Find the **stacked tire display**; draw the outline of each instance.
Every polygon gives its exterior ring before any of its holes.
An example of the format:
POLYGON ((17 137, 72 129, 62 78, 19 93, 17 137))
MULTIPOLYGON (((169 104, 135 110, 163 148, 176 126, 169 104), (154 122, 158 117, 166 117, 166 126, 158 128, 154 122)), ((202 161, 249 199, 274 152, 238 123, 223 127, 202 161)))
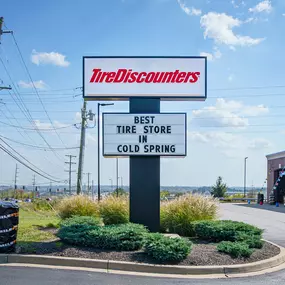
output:
POLYGON ((15 249, 17 237, 17 233, 19 220, 19 208, 17 204, 9 202, 1 202, 0 200, 0 253, 6 253, 14 251, 15 249))

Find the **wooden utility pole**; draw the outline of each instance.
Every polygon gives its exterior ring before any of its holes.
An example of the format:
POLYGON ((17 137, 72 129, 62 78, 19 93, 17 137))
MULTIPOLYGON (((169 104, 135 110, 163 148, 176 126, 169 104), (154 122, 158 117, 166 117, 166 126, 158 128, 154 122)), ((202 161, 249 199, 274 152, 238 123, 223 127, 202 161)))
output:
POLYGON ((64 156, 69 157, 69 161, 67 162, 65 162, 65 164, 69 164, 69 170, 65 172, 69 172, 69 192, 71 196, 71 173, 76 171, 72 171, 72 164, 77 164, 74 162, 72 162, 72 158, 73 158, 77 157, 73 155, 66 155, 64 156))

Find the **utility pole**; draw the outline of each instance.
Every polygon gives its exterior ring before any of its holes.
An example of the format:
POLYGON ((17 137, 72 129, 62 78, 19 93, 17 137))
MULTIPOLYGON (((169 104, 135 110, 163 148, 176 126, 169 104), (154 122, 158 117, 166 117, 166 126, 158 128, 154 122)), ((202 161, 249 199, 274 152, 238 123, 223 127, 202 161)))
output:
POLYGON ((0 45, 1 43, 1 38, 2 34, 8 33, 12 33, 14 32, 6 30, 4 31, 3 29, 4 17, 0 17, 0 45))
POLYGON ((87 104, 84 100, 83 105, 83 106, 81 110, 81 137, 80 142, 79 159, 78 164, 77 183, 77 194, 80 194, 82 191, 82 177, 83 173, 84 157, 85 145, 85 141, 86 129, 88 128, 92 128, 96 127, 94 122, 94 126, 89 127, 87 124, 87 120, 93 121, 94 119, 94 112, 93 114, 91 109, 88 113, 86 110, 87 104))
POLYGON ((87 185, 88 189, 87 187, 88 191, 87 189, 88 193, 88 197, 90 193, 90 177, 91 173, 87 173, 88 177, 88 187, 87 185))
POLYGON ((35 198, 35 191, 36 177, 34 173, 33 178, 33 185, 32 183, 33 187, 33 198, 35 198))
MULTIPOLYGON (((11 31, 7 31, 9 30, 4 31, 3 29, 4 17, 0 17, 0 45, 1 43, 1 38, 2 34, 9 33, 14 33, 11 31)), ((7 87, 8 86, 3 86, 1 87, 0 85, 0 91, 3 90, 9 90, 13 89, 9 86, 7 87)))
POLYGON ((72 158, 73 158, 77 157, 73 155, 66 155, 64 156, 69 157, 69 161, 67 162, 65 162, 65 164, 69 164, 69 170, 65 171, 68 172, 69 172, 69 192, 71 196, 71 173, 76 171, 72 171, 72 164, 77 164, 74 162, 72 162, 72 158))
POLYGON ((17 163, 16 165, 15 173, 14 184, 14 190, 18 189, 17 188, 17 184, 18 172, 19 169, 17 163))
POLYGON ((248 157, 245 157, 244 160, 244 199, 246 196, 246 164, 248 157))
POLYGON ((50 181, 50 186, 49 191, 51 197, 52 194, 52 181, 50 181))

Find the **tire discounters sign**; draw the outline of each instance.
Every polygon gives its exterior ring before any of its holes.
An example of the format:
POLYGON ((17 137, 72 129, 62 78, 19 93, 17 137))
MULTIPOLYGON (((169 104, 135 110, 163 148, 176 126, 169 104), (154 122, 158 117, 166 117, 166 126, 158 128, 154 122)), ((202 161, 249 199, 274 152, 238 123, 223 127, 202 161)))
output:
POLYGON ((186 138, 186 113, 172 113, 150 114, 111 113, 103 113, 103 155, 106 156, 175 156, 186 156, 186 149, 187 145, 186 138))
POLYGON ((205 100, 207 96, 207 62, 206 57, 83 57, 83 68, 84 72, 83 79, 83 86, 84 98, 87 100, 127 100, 134 97, 159 98, 166 100, 205 100))

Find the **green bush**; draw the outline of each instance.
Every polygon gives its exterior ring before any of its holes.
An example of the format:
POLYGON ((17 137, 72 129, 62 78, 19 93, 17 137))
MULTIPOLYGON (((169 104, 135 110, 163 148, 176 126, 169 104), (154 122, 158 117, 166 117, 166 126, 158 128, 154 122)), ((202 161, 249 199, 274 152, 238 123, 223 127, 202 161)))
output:
POLYGON ((96 248, 105 249, 121 250, 128 251, 137 250, 142 248, 144 241, 145 237, 148 232, 145 227, 141 225, 128 223, 129 224, 114 225, 97 228, 89 232, 88 235, 89 245, 96 248))
POLYGON ((44 199, 36 199, 32 202, 31 206, 32 205, 33 210, 38 211, 53 211, 57 204, 58 204, 58 200, 56 199, 49 201, 48 201, 44 199))
POLYGON ((243 242, 249 245, 250 248, 256 248, 261 249, 263 247, 264 243, 265 242, 261 240, 261 236, 257 235, 249 235, 243 232, 238 232, 236 235, 236 241, 243 242))
POLYGON ((231 256, 236 258, 241 257, 250 257, 254 250, 249 248, 249 245, 245 243, 240 242, 236 242, 224 241, 220 243, 219 243, 217 247, 217 250, 231 255, 231 256))
POLYGON ((191 250, 192 246, 191 242, 181 238, 171 238, 165 237, 160 234, 149 234, 146 239, 144 249, 147 254, 157 260, 161 262, 179 262, 183 260, 187 257, 191 250))
POLYGON ((207 197, 200 195, 194 195, 188 194, 177 198, 177 199, 161 203, 161 231, 166 232, 176 233, 183 236, 193 236, 193 227, 192 223, 195 221, 204 220, 212 220, 216 218, 218 210, 218 205, 217 201, 211 197, 207 197))
POLYGON ((101 226, 102 224, 101 219, 97 217, 89 216, 74 216, 72 217, 64 220, 60 223, 60 227, 66 227, 76 225, 74 226, 81 225, 97 226, 101 226))
POLYGON ((101 249, 126 250, 135 250, 140 249, 143 245, 144 239, 148 231, 144 226, 136 224, 127 224, 108 226, 104 226, 104 227, 96 225, 96 222, 90 224, 86 218, 86 222, 81 224, 75 224, 68 221, 62 223, 58 235, 64 242, 75 245, 84 246, 88 246, 101 249))
POLYGON ((201 239, 215 242, 226 241, 239 241, 247 239, 253 236, 260 239, 262 234, 262 230, 256 227, 242 222, 238 222, 227 220, 220 221, 202 221, 194 223, 194 228, 196 236, 201 239))
POLYGON ((89 232, 97 228, 98 227, 94 225, 82 224, 70 224, 72 225, 65 226, 61 226, 57 234, 58 237, 63 241, 69 244, 73 245, 84 246, 88 246, 90 245, 90 241, 88 235, 89 232))
POLYGON ((128 197, 123 195, 116 197, 111 195, 101 201, 100 204, 100 214, 102 218, 105 225, 120 224, 128 223, 129 221, 129 208, 128 197))
POLYGON ((71 218, 69 217, 76 216, 95 216, 99 217, 99 207, 97 202, 92 201, 89 197, 81 195, 79 195, 75 196, 67 197, 60 201, 60 202, 57 208, 59 214, 62 219, 71 218))

